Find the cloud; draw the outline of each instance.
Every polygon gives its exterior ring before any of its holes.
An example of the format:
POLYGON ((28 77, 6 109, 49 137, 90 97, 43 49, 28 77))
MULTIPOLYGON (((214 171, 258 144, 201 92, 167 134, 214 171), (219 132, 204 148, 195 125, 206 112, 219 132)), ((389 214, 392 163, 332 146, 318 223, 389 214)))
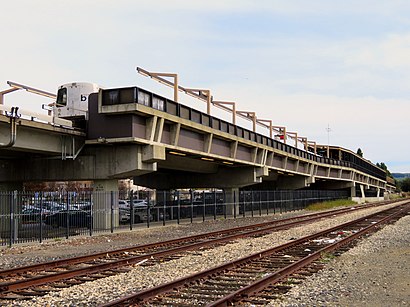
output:
MULTIPOLYGON (((172 98, 171 90, 136 74, 135 65, 149 70, 175 72, 179 73, 181 85, 192 87, 210 88, 215 99, 236 101, 241 110, 255 111, 262 116, 321 143, 327 143, 326 126, 330 124, 332 131, 330 135, 331 142, 355 150, 360 146, 367 157, 374 161, 405 161, 402 155, 410 151, 410 146, 404 141, 410 128, 408 123, 410 88, 410 60, 409 1, 393 1, 349 0, 341 2, 327 1, 232 0, 222 1, 155 0, 151 1, 58 1, 44 0, 40 2, 17 0, 3 3, 0 15, 0 34, 3 40, 0 76, 1 89, 7 86, 5 80, 11 80, 49 91, 55 92, 58 85, 74 81, 94 82, 107 87, 138 85, 172 98)), ((20 93, 7 96, 6 103, 21 103, 30 106, 41 104, 31 95, 20 93)), ((182 96, 182 101, 204 110, 203 102, 190 101, 182 96)), ((222 112, 220 116, 229 119, 229 115, 222 112)))

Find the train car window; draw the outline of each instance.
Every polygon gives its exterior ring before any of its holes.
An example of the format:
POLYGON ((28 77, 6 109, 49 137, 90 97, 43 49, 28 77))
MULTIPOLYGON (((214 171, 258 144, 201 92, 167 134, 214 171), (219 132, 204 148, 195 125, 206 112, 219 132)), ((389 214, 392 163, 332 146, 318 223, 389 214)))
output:
POLYGON ((197 123, 201 123, 201 113, 199 111, 192 109, 191 110, 191 119, 192 121, 197 123))
POLYGON ((210 117, 208 115, 201 113, 201 120, 202 124, 208 127, 210 126, 210 117))
POLYGON ((237 127, 236 130, 236 135, 239 137, 243 137, 243 128, 239 127, 237 127))
POLYGON ((164 99, 154 96, 152 102, 152 107, 155 109, 162 111, 164 110, 164 99))
POLYGON ((243 138, 248 139, 246 140, 250 140, 250 132, 247 130, 243 130, 243 138))
POLYGON ((117 90, 106 90, 108 91, 103 91, 103 99, 102 104, 105 105, 111 105, 118 104, 119 102, 119 91, 117 90))
POLYGON ((228 132, 233 135, 235 135, 235 126, 232 124, 228 124, 228 132))
POLYGON ((58 106, 66 106, 67 104, 67 88, 62 88, 58 90, 57 96, 57 100, 56 102, 58 106))
POLYGON ((220 120, 216 118, 212 117, 212 128, 215 129, 219 130, 220 128, 220 120))
POLYGON ((124 88, 119 91, 120 98, 119 96, 119 101, 118 103, 122 104, 135 103, 135 96, 136 88, 124 88))
POLYGON ((220 130, 223 132, 228 132, 228 123, 224 121, 221 121, 220 130))
POLYGON ((167 101, 167 108, 166 112, 173 115, 177 115, 178 117, 178 111, 177 113, 178 108, 178 104, 172 101, 168 100, 167 101))
POLYGON ((142 91, 138 91, 138 103, 146 106, 150 106, 150 97, 151 95, 142 91))
POLYGON ((180 117, 184 119, 190 120, 190 108, 186 107, 187 106, 180 105, 180 117))

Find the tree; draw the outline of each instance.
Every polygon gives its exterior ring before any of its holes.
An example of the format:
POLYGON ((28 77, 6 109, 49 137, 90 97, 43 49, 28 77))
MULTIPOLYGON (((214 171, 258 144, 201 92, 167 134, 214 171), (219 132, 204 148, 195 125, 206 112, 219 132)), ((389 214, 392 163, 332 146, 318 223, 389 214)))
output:
POLYGON ((406 178, 400 181, 399 182, 400 187, 402 191, 406 192, 410 192, 410 178, 406 178))
POLYGON ((359 149, 358 147, 357 154, 358 155, 361 157, 363 157, 363 153, 360 147, 359 149))
POLYGON ((377 163, 376 165, 385 171, 388 176, 393 178, 392 174, 391 173, 388 169, 386 164, 383 162, 379 163, 381 164, 377 163))

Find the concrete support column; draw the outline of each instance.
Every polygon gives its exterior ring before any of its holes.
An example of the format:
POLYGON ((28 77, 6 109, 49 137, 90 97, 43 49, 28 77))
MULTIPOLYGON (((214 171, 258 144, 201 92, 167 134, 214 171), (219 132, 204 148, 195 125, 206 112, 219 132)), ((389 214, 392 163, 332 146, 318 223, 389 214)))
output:
POLYGON ((365 198, 365 194, 364 185, 361 184, 360 186, 361 196, 363 198, 365 198))
POLYGON ((93 228, 96 229, 111 229, 119 226, 119 216, 118 201, 119 197, 118 186, 118 179, 109 179, 107 180, 95 180, 93 184, 93 228))
POLYGON ((352 187, 350 187, 350 196, 351 198, 355 198, 356 196, 356 188, 354 183, 352 187))
POLYGON ((225 196, 226 210, 226 215, 229 216, 234 216, 236 211, 236 216, 240 215, 239 214, 239 188, 228 188, 224 189, 225 196))

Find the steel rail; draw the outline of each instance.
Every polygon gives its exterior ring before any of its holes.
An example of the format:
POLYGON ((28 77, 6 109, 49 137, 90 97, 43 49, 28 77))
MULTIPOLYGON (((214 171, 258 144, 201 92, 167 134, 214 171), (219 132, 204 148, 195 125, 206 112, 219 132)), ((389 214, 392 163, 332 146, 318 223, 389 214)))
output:
MULTIPOLYGON (((184 252, 194 249, 231 241, 242 237, 260 235, 279 230, 285 229, 317 220, 326 217, 354 211, 355 209, 349 208, 344 208, 326 212, 310 214, 277 221, 265 223, 257 224, 258 228, 265 226, 265 228, 247 231, 229 235, 232 230, 239 231, 244 231, 250 228, 255 228, 255 224, 221 231, 217 231, 205 234, 162 242, 149 244, 137 247, 123 249, 108 253, 102 253, 63 260, 59 260, 49 263, 34 265, 0 272, 0 278, 6 276, 11 276, 29 271, 49 270, 59 266, 92 261, 113 256, 143 247, 149 249, 158 245, 163 246, 169 245, 172 243, 180 243, 180 239, 189 244, 168 249, 135 256, 127 256, 126 258, 98 264, 94 264, 87 267, 77 268, 44 276, 36 276, 29 278, 0 283, 0 294, 4 294, 54 282, 88 275, 138 263, 147 259, 151 261, 184 252), (208 241, 196 242, 191 243, 193 239, 207 239, 208 236, 208 241), (209 239, 210 236, 218 236, 222 234, 228 234, 228 236, 209 239)), ((364 206, 355 208, 357 209, 364 209, 364 206)))
POLYGON ((351 207, 316 213, 302 215, 294 217, 267 222, 238 227, 191 236, 159 242, 152 243, 125 248, 88 255, 58 260, 16 268, 9 269, 0 271, 0 278, 4 278, 11 275, 25 273, 29 271, 36 271, 53 269, 60 266, 66 266, 107 257, 107 255, 111 257, 116 255, 139 250, 148 250, 160 246, 164 246, 202 239, 213 236, 218 236, 233 232, 247 231, 249 229, 254 229, 260 227, 264 227, 269 230, 273 227, 277 227, 283 225, 291 221, 305 219, 306 222, 314 220, 316 218, 323 218, 334 215, 353 212, 353 211, 367 209, 371 207, 389 204, 388 202, 383 202, 381 203, 371 204, 364 206, 351 207))
MULTIPOLYGON (((213 245, 247 236, 257 235, 263 233, 284 229, 304 223, 322 218, 324 217, 321 215, 310 217, 308 220, 296 221, 284 224, 276 225, 267 228, 249 231, 249 232, 231 235, 202 242, 198 242, 169 249, 137 256, 128 257, 124 259, 114 261, 107 263, 93 265, 89 267, 75 269, 63 272, 52 274, 45 276, 39 276, 28 279, 19 280, 5 283, 0 283, 0 293, 2 294, 44 284, 75 277, 79 277, 111 269, 134 264, 147 259, 153 260, 159 258, 161 258, 197 248, 213 245)), ((326 216, 334 216, 335 212, 323 214, 326 216)), ((88 260, 94 260, 95 258, 84 257, 88 260)), ((107 253, 99 253, 104 256, 107 257, 107 253)), ((219 234, 219 232, 214 232, 211 234, 219 234)), ((155 244, 150 244, 147 246, 152 246, 155 244)))
MULTIPOLYGON (((399 210, 399 213, 394 212, 393 217, 403 213, 402 212, 401 208, 405 207, 408 209, 410 202, 407 202, 398 206, 369 215, 322 231, 284 244, 234 261, 185 277, 178 279, 177 280, 140 291, 132 295, 115 300, 102 305, 102 307, 115 306, 124 306, 144 304, 159 295, 164 294, 178 288, 191 283, 196 283, 199 279, 204 279, 210 276, 215 276, 221 273, 241 266, 252 261, 259 260, 263 258, 314 239, 319 238, 333 232, 365 221, 387 213, 392 210, 399 210)), ((382 219, 385 221, 388 219, 384 218, 382 219)), ((372 224, 371 226, 380 224, 372 224)), ((283 278, 287 276, 282 276, 283 278)))
POLYGON ((248 297, 256 294, 264 289, 269 285, 276 283, 280 281, 304 267, 305 267, 322 257, 323 253, 328 253, 337 249, 354 241, 378 227, 403 214, 399 211, 392 214, 372 224, 349 236, 327 246, 292 264, 245 287, 236 291, 229 295, 218 300, 206 306, 211 307, 230 306, 243 297, 248 297))

